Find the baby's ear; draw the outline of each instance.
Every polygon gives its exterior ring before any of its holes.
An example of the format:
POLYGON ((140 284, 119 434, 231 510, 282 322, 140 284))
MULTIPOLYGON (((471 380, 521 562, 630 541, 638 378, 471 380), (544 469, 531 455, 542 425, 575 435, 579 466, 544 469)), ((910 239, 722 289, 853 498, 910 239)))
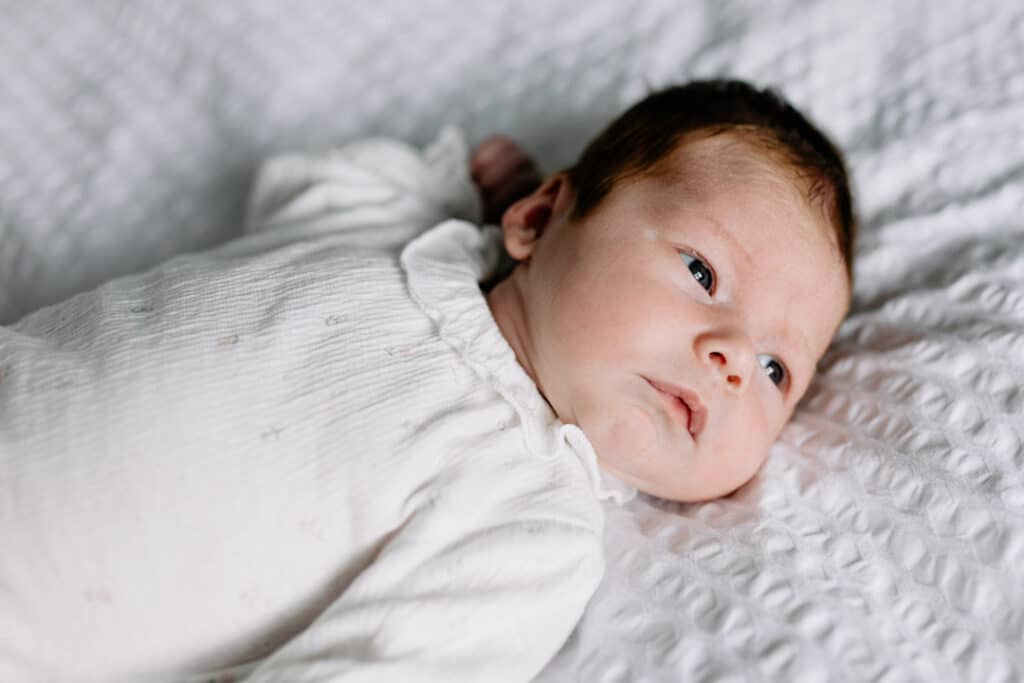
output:
POLYGON ((529 259, 537 242, 548 227, 559 214, 564 211, 567 204, 568 182, 565 172, 559 172, 546 179, 542 185, 529 195, 512 204, 503 214, 501 222, 505 246, 510 256, 517 261, 525 261, 529 259))

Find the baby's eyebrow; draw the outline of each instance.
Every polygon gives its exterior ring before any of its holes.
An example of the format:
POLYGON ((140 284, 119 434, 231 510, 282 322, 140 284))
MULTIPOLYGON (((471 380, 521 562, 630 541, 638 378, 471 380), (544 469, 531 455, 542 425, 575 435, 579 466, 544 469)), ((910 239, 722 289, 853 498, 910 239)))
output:
MULTIPOLYGON (((753 270, 756 266, 753 256, 728 229, 719 221, 712 216, 704 212, 698 214, 709 223, 718 237, 729 243, 729 247, 739 253, 744 265, 748 269, 753 270)), ((806 335, 796 330, 777 335, 782 340, 787 348, 796 350, 803 357, 809 357, 813 356, 811 345, 806 335)), ((731 264, 734 276, 739 273, 735 264, 731 264)), ((785 359, 792 372, 792 358, 785 359)), ((788 354, 791 358, 793 354, 788 354)))
MULTIPOLYGON (((707 212, 696 210, 695 215, 705 220, 717 237, 727 243, 729 253, 717 255, 727 258, 732 277, 739 277, 741 272, 737 266, 732 254, 737 252, 744 268, 752 271, 756 266, 755 259, 751 253, 731 232, 725 225, 707 212)), ((797 362, 796 368, 801 375, 808 371, 812 373, 816 363, 813 359, 812 347, 807 336, 798 330, 793 329, 787 330, 782 329, 774 336, 781 341, 783 348, 789 351, 783 359, 790 373, 794 372, 794 363, 796 358, 812 358, 812 362, 808 363, 797 362), (805 371, 805 365, 810 368, 805 371)))
MULTIPOLYGON (((754 266, 754 260, 752 255, 731 233, 722 223, 707 213, 701 212, 698 215, 707 221, 712 227, 718 237, 729 243, 729 247, 740 254, 746 268, 752 269, 754 266)), ((736 270, 735 265, 733 265, 733 270, 736 270)))
MULTIPOLYGON (((795 348, 800 352, 798 357, 811 359, 808 364, 812 372, 815 364, 813 355, 809 341, 805 335, 797 331, 795 331, 785 337, 787 343, 791 348, 795 348)), ((792 364, 793 360, 789 359, 788 363, 791 374, 793 370, 792 364)), ((800 365, 803 366, 802 362, 800 365)))

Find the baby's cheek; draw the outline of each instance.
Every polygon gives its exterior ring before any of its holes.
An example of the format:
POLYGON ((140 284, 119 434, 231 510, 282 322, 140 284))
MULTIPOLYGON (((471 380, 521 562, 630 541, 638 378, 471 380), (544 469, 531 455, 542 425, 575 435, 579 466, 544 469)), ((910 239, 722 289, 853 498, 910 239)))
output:
POLYGON ((638 406, 625 406, 611 412, 602 412, 593 416, 595 424, 591 430, 586 424, 582 426, 585 433, 590 437, 598 456, 607 461, 639 463, 650 458, 655 451, 658 437, 657 426, 649 412, 638 406))

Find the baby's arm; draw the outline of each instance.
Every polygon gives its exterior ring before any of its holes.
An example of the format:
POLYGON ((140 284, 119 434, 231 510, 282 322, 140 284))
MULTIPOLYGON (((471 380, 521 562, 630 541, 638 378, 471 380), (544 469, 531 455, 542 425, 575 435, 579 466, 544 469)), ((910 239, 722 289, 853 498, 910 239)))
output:
POLYGON ((330 233, 349 233, 356 243, 367 246, 405 243, 421 231, 448 218, 497 223, 507 206, 536 189, 542 179, 534 162, 515 142, 501 135, 484 140, 471 155, 459 131, 448 127, 423 153, 399 141, 383 139, 362 140, 320 155, 283 155, 267 161, 259 171, 250 197, 245 228, 247 233, 276 232, 275 244, 330 233))
POLYGON ((359 247, 400 246, 433 225, 451 217, 479 222, 481 211, 480 198, 468 172, 469 150, 461 134, 453 128, 447 128, 422 152, 397 140, 373 139, 351 143, 332 151, 314 155, 291 154, 273 158, 263 165, 256 177, 247 212, 246 233, 276 233, 271 241, 281 243, 330 234, 343 235, 359 247))
POLYGON ((499 521, 480 510, 479 531, 453 539, 443 518, 423 512, 413 515, 394 535, 368 568, 301 634, 258 665, 245 683, 288 681, 463 683, 526 683, 534 678, 568 638, 601 578, 603 565, 600 531, 556 516, 533 515, 521 508, 518 517, 499 521))

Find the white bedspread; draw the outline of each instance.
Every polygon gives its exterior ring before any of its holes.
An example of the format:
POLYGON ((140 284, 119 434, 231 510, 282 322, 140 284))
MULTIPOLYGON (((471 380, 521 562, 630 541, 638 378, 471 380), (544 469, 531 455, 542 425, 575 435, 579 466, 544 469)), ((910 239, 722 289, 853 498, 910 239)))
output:
POLYGON ((848 149, 863 219, 854 307, 807 398, 758 479, 727 500, 685 507, 642 498, 624 510, 609 508, 607 577, 573 638, 537 681, 601 683, 692 681, 1018 681, 1024 679, 1024 6, 1015 2, 733 2, 496 0, 479 4, 450 0, 161 2, 2 0, 0 49, 0 324, 116 275, 142 269, 175 253, 203 248, 237 235, 251 173, 272 152, 320 148, 356 137, 382 133, 423 144, 446 122, 462 126, 474 140, 497 130, 519 138, 549 170, 569 162, 584 140, 647 88, 700 76, 732 75, 779 86, 848 149))

